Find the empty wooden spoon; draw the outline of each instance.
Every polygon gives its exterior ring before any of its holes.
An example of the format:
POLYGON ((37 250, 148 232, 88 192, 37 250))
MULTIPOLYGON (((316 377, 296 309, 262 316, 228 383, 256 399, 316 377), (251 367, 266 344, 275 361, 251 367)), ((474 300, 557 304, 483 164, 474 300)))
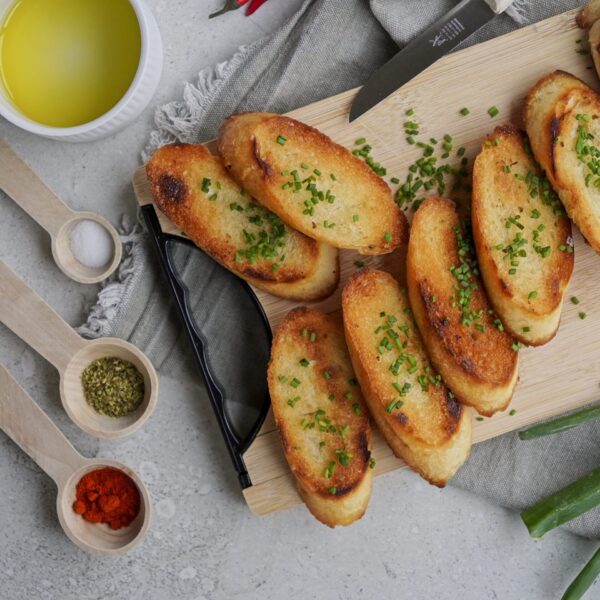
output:
POLYGON ((0 364, 0 428, 54 480, 58 488, 57 509, 60 524, 68 537, 81 548, 89 552, 99 554, 123 554, 140 543, 149 525, 151 513, 151 500, 145 485, 136 473, 119 462, 107 459, 88 459, 80 455, 61 432, 35 402, 17 383, 4 366, 0 364), (115 530, 106 525, 89 523, 72 509, 76 496, 76 485, 85 474, 103 467, 110 467, 122 471, 133 480, 140 494, 140 509, 136 518, 126 527, 115 530))
POLYGON ((158 377, 149 359, 136 346, 116 338, 102 338, 95 340, 84 340, 44 301, 19 278, 4 262, 0 259, 0 321, 57 368, 60 374, 60 394, 63 406, 69 416, 78 426, 91 435, 104 438, 124 437, 141 427, 155 408, 158 394, 158 377), (129 361, 138 369, 144 380, 144 397, 139 407, 129 415, 114 417, 99 414, 86 402, 81 377, 82 371, 94 360, 106 357, 115 357, 129 361))
POLYGON ((117 231, 109 221, 97 213, 73 211, 59 198, 54 194, 36 174, 4 141, 0 139, 0 189, 4 190, 16 203, 50 234, 52 242, 52 254, 57 265, 68 277, 80 283, 96 283, 105 279, 115 271, 122 259, 122 245, 117 231), (110 237, 114 246, 112 257, 106 265, 97 268, 85 266, 73 254, 70 240, 72 231, 78 223, 85 220, 94 222, 103 227, 110 237))

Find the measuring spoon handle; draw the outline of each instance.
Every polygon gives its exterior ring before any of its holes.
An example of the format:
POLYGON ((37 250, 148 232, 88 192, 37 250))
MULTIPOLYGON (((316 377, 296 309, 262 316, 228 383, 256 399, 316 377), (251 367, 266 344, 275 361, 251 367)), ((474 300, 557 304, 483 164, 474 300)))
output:
POLYGON ((86 459, 80 455, 46 414, 18 384, 4 366, 0 363, 0 428, 50 476, 60 488, 65 484, 74 471, 84 465, 86 459))
POLYGON ((55 366, 62 374, 75 353, 84 347, 86 343, 65 321, 0 259, 0 320, 19 337, 55 366))
POLYGON ((0 139, 0 187, 26 212, 44 228, 52 237, 56 236, 61 226, 75 214, 63 201, 54 194, 36 174, 12 149, 4 140, 0 139))

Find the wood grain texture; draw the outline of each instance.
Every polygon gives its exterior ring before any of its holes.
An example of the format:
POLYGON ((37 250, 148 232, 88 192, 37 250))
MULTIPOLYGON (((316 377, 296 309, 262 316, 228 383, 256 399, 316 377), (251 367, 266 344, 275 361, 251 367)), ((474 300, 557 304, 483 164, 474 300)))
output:
MULTIPOLYGON (((388 175, 404 179, 408 166, 421 156, 419 149, 405 143, 403 123, 407 120, 404 111, 414 107, 422 139, 452 134, 455 148, 463 145, 472 160, 484 138, 499 124, 510 122, 522 126, 520 116, 523 100, 532 85, 543 75, 558 68, 571 72, 597 89, 599 85, 589 57, 578 54, 576 40, 585 37, 575 24, 576 11, 572 11, 451 55, 435 64, 363 117, 348 125, 349 108, 357 90, 351 90, 292 112, 292 116, 320 129, 339 143, 352 148, 356 139, 364 136, 373 147, 372 155, 388 169, 388 175), (486 111, 493 106, 498 106, 499 115, 492 119, 486 111), (471 113, 464 118, 458 111, 466 105, 471 113)), ((542 348, 521 350, 520 379, 509 410, 473 424, 473 442, 480 442, 595 401, 600 398, 600 361, 594 359, 600 351, 600 302, 596 290, 600 259, 575 231, 575 270, 563 311, 561 327, 555 339, 542 348), (576 307, 568 299, 576 295, 582 303, 576 307), (588 314, 584 321, 578 317, 581 310, 588 314), (517 412, 510 417, 511 408, 517 412)), ((252 511, 260 515, 287 508, 301 502, 285 460, 273 419, 269 414, 260 433, 244 457, 254 485, 243 492, 252 511)), ((377 432, 373 432, 373 454, 377 461, 376 476, 404 467, 377 432)), ((355 267, 356 253, 341 251, 341 287, 331 298, 315 305, 327 312, 339 309, 341 288, 355 267)), ((273 328, 295 304, 256 291, 273 328)), ((402 278, 404 259, 399 252, 380 257, 359 257, 366 265, 387 270, 402 278)), ((139 204, 152 202, 141 167, 133 178, 139 204)), ((157 211, 164 231, 181 234, 161 213, 157 211)))

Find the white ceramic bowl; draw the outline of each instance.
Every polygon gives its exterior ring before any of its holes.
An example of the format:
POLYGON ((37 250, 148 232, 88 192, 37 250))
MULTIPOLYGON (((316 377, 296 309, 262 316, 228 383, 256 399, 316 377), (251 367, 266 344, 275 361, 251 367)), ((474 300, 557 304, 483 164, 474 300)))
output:
MULTIPOLYGON (((143 0, 129 0, 137 16, 141 33, 141 50, 139 66, 132 83, 126 93, 114 107, 102 116, 88 123, 78 126, 61 128, 42 125, 31 120, 15 109, 0 85, 0 114, 13 124, 29 132, 49 138, 69 142, 87 142, 108 136, 123 128, 138 117, 151 100, 157 88, 162 71, 163 57, 162 43, 159 29, 152 13, 143 0)), ((0 22, 2 22, 6 13, 14 4, 14 0, 0 0, 0 22)))

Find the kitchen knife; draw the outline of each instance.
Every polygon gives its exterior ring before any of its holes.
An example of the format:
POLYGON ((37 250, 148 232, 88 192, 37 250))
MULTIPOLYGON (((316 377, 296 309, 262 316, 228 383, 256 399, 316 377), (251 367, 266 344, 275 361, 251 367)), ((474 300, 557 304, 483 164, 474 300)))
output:
POLYGON ((350 112, 349 121, 351 122, 372 108, 465 40, 497 15, 504 12, 515 0, 462 0, 450 11, 408 44, 389 61, 374 73, 358 93, 353 102, 350 112))

